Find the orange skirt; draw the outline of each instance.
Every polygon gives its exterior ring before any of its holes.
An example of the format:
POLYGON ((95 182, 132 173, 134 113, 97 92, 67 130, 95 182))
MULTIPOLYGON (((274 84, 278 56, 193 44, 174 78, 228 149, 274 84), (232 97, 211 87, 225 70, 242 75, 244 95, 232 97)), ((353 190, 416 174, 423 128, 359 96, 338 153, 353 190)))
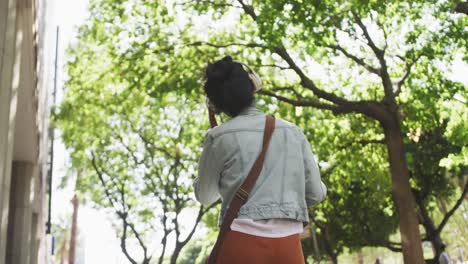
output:
POLYGON ((219 253, 217 263, 222 264, 304 264, 304 259, 299 234, 289 236, 280 238, 274 238, 260 237, 233 231, 229 231, 226 235, 224 242, 219 253))

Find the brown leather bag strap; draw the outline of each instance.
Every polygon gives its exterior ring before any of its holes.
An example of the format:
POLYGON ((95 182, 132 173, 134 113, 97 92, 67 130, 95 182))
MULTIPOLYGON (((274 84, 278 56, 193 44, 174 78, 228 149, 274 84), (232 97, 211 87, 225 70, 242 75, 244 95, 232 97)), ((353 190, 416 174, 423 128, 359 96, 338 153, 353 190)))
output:
POLYGON ((226 234, 228 232, 233 221, 237 216, 240 209, 247 200, 250 193, 262 169, 266 154, 275 126, 275 117, 267 115, 266 118, 264 133, 263 138, 262 149, 248 175, 232 199, 228 209, 224 217, 222 225, 215 244, 207 261, 207 264, 215 264, 226 234))
POLYGON ((209 109, 208 108, 209 118, 211 128, 215 128, 214 127, 218 126, 218 124, 216 120, 215 113, 213 110, 209 109))

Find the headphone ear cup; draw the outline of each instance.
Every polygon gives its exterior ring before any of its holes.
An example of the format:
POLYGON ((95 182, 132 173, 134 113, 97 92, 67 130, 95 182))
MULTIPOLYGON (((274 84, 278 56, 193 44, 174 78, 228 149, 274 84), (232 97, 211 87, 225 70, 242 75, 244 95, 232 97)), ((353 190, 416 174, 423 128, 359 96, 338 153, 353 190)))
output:
POLYGON ((262 83, 260 77, 252 69, 250 73, 249 72, 249 77, 253 84, 254 88, 254 92, 257 92, 261 90, 262 88, 262 83))
POLYGON ((258 74, 253 70, 246 64, 241 62, 236 62, 244 66, 247 68, 247 72, 250 80, 251 80, 254 87, 254 93, 260 91, 262 88, 262 82, 258 74))

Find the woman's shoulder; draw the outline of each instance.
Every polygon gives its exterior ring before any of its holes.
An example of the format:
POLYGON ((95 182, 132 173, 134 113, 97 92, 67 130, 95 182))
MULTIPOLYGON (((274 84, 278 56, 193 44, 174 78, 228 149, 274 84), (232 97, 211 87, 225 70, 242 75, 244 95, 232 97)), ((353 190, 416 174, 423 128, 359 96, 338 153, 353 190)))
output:
POLYGON ((303 135, 303 130, 295 124, 289 121, 279 118, 274 118, 277 120, 276 123, 276 128, 283 128, 292 130, 298 135, 303 135))
POLYGON ((295 124, 291 122, 284 119, 283 119, 276 117, 275 116, 276 122, 276 127, 281 127, 288 128, 299 129, 295 124))
MULTIPOLYGON (((231 119, 208 131, 208 136, 214 139, 224 135, 242 131, 256 131, 261 132, 264 130, 265 120, 265 114, 260 115, 240 117, 231 119)), ((283 119, 275 117, 275 129, 284 129, 289 130, 295 135, 299 137, 303 135, 302 129, 293 123, 283 119)))

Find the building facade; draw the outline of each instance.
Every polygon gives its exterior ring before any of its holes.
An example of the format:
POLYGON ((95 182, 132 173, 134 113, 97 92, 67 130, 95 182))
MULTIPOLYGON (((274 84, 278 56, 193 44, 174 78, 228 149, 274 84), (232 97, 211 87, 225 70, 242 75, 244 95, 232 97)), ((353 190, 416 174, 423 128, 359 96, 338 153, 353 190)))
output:
POLYGON ((47 208, 47 193, 49 150, 49 117, 52 94, 52 83, 49 77, 53 63, 54 45, 49 45, 46 40, 54 36, 47 36, 46 27, 46 0, 0 0, 0 264, 22 264, 49 263, 50 243, 46 234, 47 208))

